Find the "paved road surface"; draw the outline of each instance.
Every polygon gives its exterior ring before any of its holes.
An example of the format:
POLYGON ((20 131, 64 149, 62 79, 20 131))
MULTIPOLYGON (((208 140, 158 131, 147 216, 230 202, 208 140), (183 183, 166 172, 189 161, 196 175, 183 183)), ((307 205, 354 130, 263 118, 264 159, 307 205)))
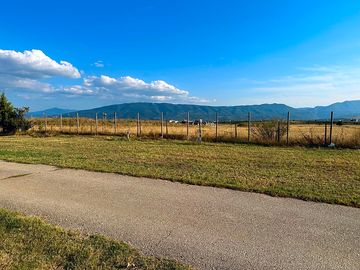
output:
POLYGON ((91 233, 100 233, 129 242, 140 249, 146 254, 174 258, 193 265, 201 269, 351 269, 360 270, 360 209, 289 199, 271 197, 263 195, 206 187, 193 186, 165 181, 77 170, 61 169, 49 166, 8 163, 0 161, 0 206, 18 210, 27 213, 41 216, 53 223, 91 233))

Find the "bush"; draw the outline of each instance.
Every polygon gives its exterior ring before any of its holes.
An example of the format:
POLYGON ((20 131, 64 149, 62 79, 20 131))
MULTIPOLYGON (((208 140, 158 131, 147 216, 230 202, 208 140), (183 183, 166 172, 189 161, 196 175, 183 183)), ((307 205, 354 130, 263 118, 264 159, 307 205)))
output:
POLYGON ((305 145, 312 146, 319 146, 324 144, 325 138, 321 135, 317 134, 315 130, 312 127, 309 132, 305 133, 303 133, 303 140, 305 145))
POLYGON ((287 126, 280 122, 279 124, 277 121, 269 121, 265 122, 262 122, 258 124, 254 127, 254 133, 259 141, 260 142, 273 142, 277 140, 279 131, 280 140, 284 135, 285 137, 287 130, 287 126))
POLYGON ((8 101, 4 93, 2 93, 0 97, 0 133, 5 134, 12 134, 19 130, 24 131, 28 130, 31 126, 29 122, 25 117, 25 115, 29 110, 29 109, 25 107, 21 108, 14 108, 12 104, 8 101))

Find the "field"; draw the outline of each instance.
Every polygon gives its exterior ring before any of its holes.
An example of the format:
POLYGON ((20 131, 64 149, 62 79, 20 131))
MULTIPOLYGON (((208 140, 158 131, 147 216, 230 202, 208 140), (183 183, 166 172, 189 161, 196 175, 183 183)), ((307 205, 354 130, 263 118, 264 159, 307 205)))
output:
POLYGON ((62 136, 42 137, 18 136, 0 137, 0 159, 4 160, 27 163, 39 163, 65 167, 117 173, 136 176, 158 178, 192 184, 212 186, 263 193, 275 196, 281 196, 360 207, 360 150, 350 149, 333 149, 319 148, 264 146, 248 144, 205 143, 199 144, 193 142, 177 140, 124 139, 116 136, 62 136))
MULTIPOLYGON (((98 120, 97 125, 95 119, 83 118, 78 119, 74 118, 65 118, 61 120, 58 118, 51 118, 47 119, 32 119, 33 128, 30 132, 62 133, 67 134, 92 134, 115 135, 134 137, 138 136, 152 138, 160 138, 162 133, 165 138, 197 140, 199 133, 199 126, 190 124, 187 128, 187 124, 163 122, 162 128, 160 121, 140 121, 139 126, 135 120, 125 120, 117 119, 115 123, 114 119, 108 120, 98 120)), ((219 123, 216 133, 216 127, 213 123, 201 126, 202 140, 207 141, 236 142, 245 142, 249 141, 248 122, 240 122, 235 124, 227 123, 219 123)), ((292 145, 302 145, 319 146, 325 143, 325 123, 312 123, 290 122, 288 143, 292 145)), ((277 121, 269 121, 267 122, 252 122, 250 130, 250 141, 254 143, 269 144, 287 144, 287 122, 279 122, 279 127, 277 121)), ((360 148, 360 125, 346 123, 348 124, 334 124, 332 140, 335 144, 342 147, 360 148)), ((328 145, 330 141, 330 127, 327 123, 326 140, 328 145)))
POLYGON ((179 270, 192 269, 188 267, 173 261, 165 260, 152 257, 144 257, 137 251, 124 242, 117 242, 98 235, 84 235, 77 232, 62 229, 58 227, 47 224, 38 218, 26 217, 20 214, 6 210, 0 208, 0 269, 91 269, 116 269, 179 270))

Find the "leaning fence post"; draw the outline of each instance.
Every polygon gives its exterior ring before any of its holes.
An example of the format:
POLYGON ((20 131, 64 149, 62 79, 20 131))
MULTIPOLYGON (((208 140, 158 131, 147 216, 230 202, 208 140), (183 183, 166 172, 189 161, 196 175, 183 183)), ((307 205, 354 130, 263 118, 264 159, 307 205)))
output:
POLYGON ((189 126, 190 116, 189 112, 187 112, 187 140, 189 140, 189 126))
POLYGON ((332 139, 333 131, 333 118, 334 114, 332 110, 331 112, 330 127, 329 142, 330 146, 332 143, 332 141, 333 137, 332 139))
POLYGON ((163 125, 163 112, 161 112, 161 118, 160 116, 161 120, 161 138, 164 138, 163 125))
POLYGON ((251 140, 251 112, 248 112, 248 142, 252 141, 251 140))
POLYGON ((234 126, 235 130, 235 138, 236 140, 238 136, 237 129, 237 125, 235 122, 234 126))
POLYGON ((286 143, 288 146, 289 142, 289 136, 290 122, 290 112, 288 112, 287 117, 287 127, 286 129, 287 133, 286 138, 286 143))
POLYGON ((96 113, 95 116, 95 134, 98 135, 98 113, 96 113))

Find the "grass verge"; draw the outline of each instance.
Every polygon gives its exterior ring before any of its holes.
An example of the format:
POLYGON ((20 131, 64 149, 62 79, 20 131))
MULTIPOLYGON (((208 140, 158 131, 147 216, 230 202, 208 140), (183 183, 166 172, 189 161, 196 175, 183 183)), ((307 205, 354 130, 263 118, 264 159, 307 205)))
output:
POLYGON ((17 213, 2 209, 0 209, 0 269, 142 269, 183 270, 191 268, 169 260, 141 256, 138 251, 132 248, 126 243, 114 241, 98 235, 94 235, 86 236, 77 232, 67 230, 45 223, 41 219, 32 217, 27 217, 17 213))
POLYGON ((45 137, 41 138, 25 136, 13 136, 9 137, 0 137, 0 159, 11 161, 27 163, 40 163, 64 167, 116 173, 137 176, 158 178, 192 184, 222 187, 246 191, 258 192, 276 196, 292 197, 307 200, 318 201, 360 207, 360 150, 342 150, 293 147, 270 147, 255 145, 239 144, 206 143, 198 144, 184 141, 150 140, 136 140, 128 141, 118 137, 66 136, 45 137))

